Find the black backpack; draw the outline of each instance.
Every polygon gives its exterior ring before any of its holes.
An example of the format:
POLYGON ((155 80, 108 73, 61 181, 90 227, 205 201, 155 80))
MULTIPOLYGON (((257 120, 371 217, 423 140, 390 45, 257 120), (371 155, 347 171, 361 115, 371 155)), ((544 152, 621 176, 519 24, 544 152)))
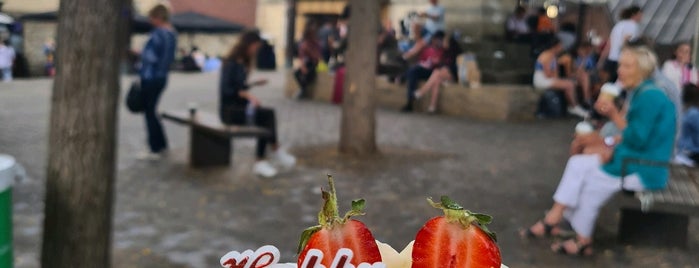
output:
POLYGON ((539 118, 557 118, 565 116, 567 112, 566 107, 565 93, 561 91, 548 89, 549 90, 544 91, 539 100, 536 115, 539 118))

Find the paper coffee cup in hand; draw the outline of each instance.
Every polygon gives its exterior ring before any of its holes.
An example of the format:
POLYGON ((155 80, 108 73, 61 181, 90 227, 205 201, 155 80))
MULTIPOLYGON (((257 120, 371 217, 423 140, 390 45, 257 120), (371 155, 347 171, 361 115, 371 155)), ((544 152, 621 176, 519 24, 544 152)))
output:
POLYGON ((612 101, 616 98, 621 94, 621 88, 616 85, 613 83, 606 83, 602 86, 599 98, 607 100, 612 101))
POLYGON ((577 123, 575 130, 577 135, 583 135, 588 134, 593 132, 594 130, 593 126, 589 123, 585 121, 584 121, 577 123))

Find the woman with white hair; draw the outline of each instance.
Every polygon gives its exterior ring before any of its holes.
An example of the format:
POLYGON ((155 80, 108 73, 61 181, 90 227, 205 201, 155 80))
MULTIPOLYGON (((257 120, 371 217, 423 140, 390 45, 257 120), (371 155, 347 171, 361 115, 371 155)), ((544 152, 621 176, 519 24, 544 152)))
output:
MULTIPOLYGON (((556 226, 565 219, 569 221, 576 234, 575 238, 551 245, 552 250, 563 254, 589 256, 592 252, 591 245, 595 222, 601 207, 616 193, 624 189, 635 191, 661 189, 666 187, 669 171, 664 167, 655 167, 636 165, 627 166, 626 174, 622 174, 622 164, 625 159, 632 158, 668 162, 672 154, 676 128, 674 104, 670 100, 650 79, 657 65, 657 57, 646 47, 627 47, 622 50, 619 60, 618 80, 627 92, 630 100, 626 117, 626 126, 622 134, 605 139, 605 145, 615 148, 604 154, 576 155, 569 159, 560 183, 553 197, 554 203, 543 219, 522 232, 521 236, 537 238, 561 234, 561 230, 556 226), (621 175, 627 175, 622 180, 621 175)), ((611 100, 598 100, 596 107, 599 111, 610 118, 623 116, 611 100)))

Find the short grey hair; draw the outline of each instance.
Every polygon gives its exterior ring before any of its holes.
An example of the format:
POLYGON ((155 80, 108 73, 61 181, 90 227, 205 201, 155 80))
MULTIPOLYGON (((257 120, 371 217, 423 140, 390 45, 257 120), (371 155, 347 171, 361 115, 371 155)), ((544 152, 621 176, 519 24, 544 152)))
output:
POLYGON ((637 60, 639 69, 642 73, 644 78, 650 78, 656 69, 658 64, 658 60, 656 54, 649 48, 645 46, 627 46, 622 49, 622 52, 628 52, 633 54, 637 60))

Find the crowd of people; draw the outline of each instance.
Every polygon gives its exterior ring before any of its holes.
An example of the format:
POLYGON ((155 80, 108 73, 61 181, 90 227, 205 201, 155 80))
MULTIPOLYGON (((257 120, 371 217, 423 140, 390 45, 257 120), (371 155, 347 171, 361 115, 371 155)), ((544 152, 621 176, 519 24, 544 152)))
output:
MULTIPOLYGON (((539 89, 553 89, 565 92, 569 113, 584 118, 577 128, 577 132, 570 148, 570 157, 553 197, 553 204, 541 220, 519 232, 523 238, 538 239, 555 236, 568 238, 550 245, 553 251, 569 255, 588 256, 592 254, 592 246, 595 223, 600 210, 614 194, 623 190, 633 191, 656 190, 666 188, 670 173, 667 167, 636 165, 623 166, 626 159, 637 159, 664 162, 672 162, 692 166, 699 160, 699 91, 697 84, 697 69, 691 62, 691 46, 684 42, 677 44, 670 59, 660 65, 651 43, 642 37, 638 25, 643 15, 642 10, 635 5, 622 11, 620 20, 613 28, 607 42, 603 46, 595 48, 586 39, 579 42, 569 51, 565 51, 563 41, 554 35, 549 36, 545 49, 538 55, 533 78, 534 86, 539 89), (580 90, 582 97, 576 95, 580 90)), ((518 9, 508 23, 508 29, 522 27, 522 9, 518 9)), ((513 33, 513 38, 523 38, 521 29, 513 33)))

